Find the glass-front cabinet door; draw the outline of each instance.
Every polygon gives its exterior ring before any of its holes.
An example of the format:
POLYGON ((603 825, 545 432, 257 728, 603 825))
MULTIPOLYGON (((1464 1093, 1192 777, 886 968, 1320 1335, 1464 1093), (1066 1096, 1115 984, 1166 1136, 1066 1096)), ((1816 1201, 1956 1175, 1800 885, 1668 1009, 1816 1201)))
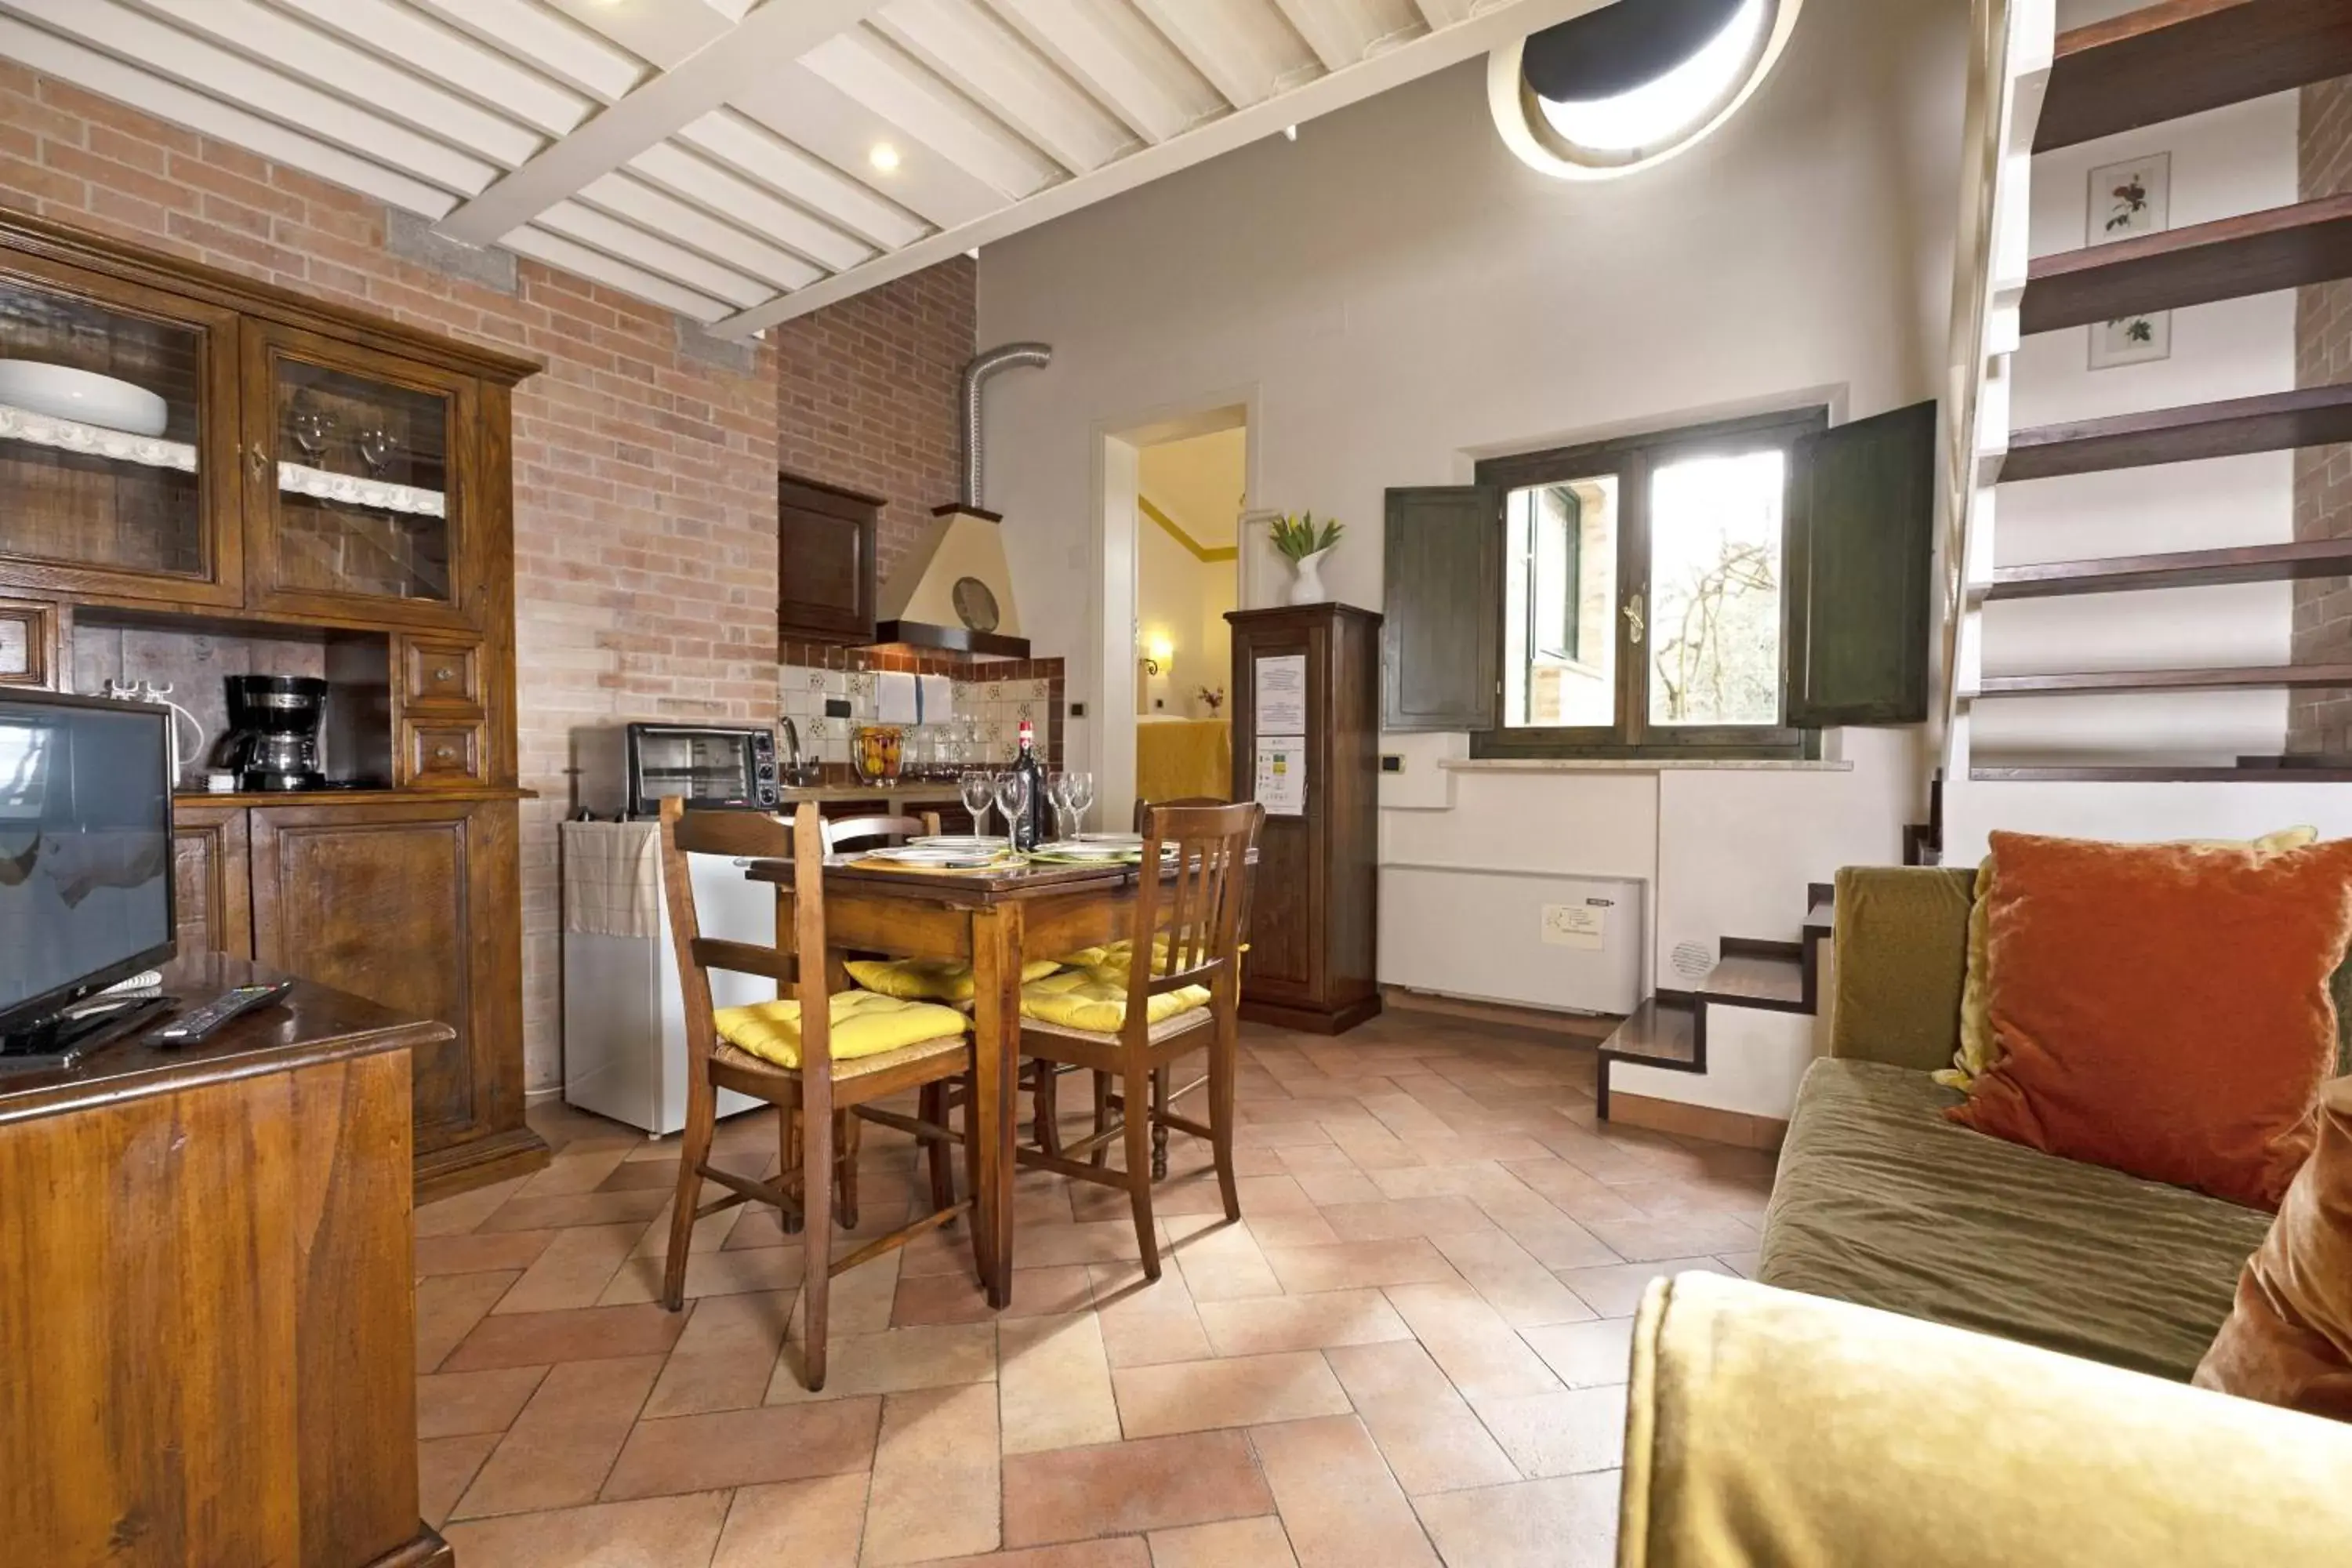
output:
POLYGON ((470 609, 466 508, 471 458, 462 433, 474 428, 478 392, 472 379, 393 356, 335 343, 288 328, 248 322, 245 388, 247 545, 253 608, 444 625, 465 623, 470 609))
POLYGON ((234 312, 35 258, 16 257, 0 275, 0 554, 15 582, 95 595, 202 605, 235 605, 243 593, 236 470, 237 320, 234 312))

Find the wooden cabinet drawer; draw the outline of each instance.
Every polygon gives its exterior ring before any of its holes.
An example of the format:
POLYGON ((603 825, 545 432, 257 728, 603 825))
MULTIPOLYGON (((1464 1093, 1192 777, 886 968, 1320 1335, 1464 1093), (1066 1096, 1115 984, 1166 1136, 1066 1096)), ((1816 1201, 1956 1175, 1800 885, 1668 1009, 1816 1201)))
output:
POLYGON ((405 710, 478 710, 482 705, 480 650, 472 645, 404 638, 402 658, 403 702, 405 710))
POLYGON ((467 786, 486 783, 485 725, 479 721, 404 720, 401 758, 404 776, 400 782, 419 788, 467 786))
POLYGON ((40 601, 0 599, 0 686, 17 685, 56 689, 61 685, 59 669, 61 644, 58 606, 40 601))

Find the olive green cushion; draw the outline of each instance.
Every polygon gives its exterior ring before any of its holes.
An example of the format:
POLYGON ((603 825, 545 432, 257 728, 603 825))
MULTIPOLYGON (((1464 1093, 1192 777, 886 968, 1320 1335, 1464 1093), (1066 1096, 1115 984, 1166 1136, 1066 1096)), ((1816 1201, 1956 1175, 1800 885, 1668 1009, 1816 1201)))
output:
POLYGON ((2239 1271, 2267 1232, 2273 1216, 2217 1199, 2032 1151, 1948 1122, 1941 1113, 1963 1097, 1934 1084, 1923 1071, 1864 1061, 1822 1060, 1808 1070, 1784 1148, 1768 1215, 1759 1278, 1771 1284, 1962 1327, 2186 1382, 2230 1311, 2239 1271))

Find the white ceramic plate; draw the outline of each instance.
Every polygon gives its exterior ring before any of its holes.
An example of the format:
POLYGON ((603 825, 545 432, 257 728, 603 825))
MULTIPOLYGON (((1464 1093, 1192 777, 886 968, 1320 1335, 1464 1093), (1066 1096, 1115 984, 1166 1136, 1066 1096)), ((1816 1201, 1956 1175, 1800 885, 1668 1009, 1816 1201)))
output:
POLYGON ((168 425, 169 410, 163 397, 125 381, 69 367, 27 359, 0 359, 0 403, 56 417, 148 437, 159 437, 168 425))
POLYGON ((996 851, 959 849, 932 846, 909 845, 906 847, 875 849, 862 858, 903 865, 950 868, 968 868, 988 865, 996 858, 996 851))
POLYGON ((1093 846, 1112 846, 1132 849, 1140 847, 1144 841, 1143 835, 1130 832, 1118 833, 1100 832, 1097 833, 1081 833, 1069 842, 1093 846))
POLYGON ((1139 846, 1095 842, 1075 839, 1040 844, 1034 853, 1072 860, 1091 859, 1115 861, 1134 854, 1139 846))
POLYGON ((998 853, 1007 847, 1007 840, 1002 837, 942 835, 919 837, 908 840, 909 846, 981 853, 998 853))

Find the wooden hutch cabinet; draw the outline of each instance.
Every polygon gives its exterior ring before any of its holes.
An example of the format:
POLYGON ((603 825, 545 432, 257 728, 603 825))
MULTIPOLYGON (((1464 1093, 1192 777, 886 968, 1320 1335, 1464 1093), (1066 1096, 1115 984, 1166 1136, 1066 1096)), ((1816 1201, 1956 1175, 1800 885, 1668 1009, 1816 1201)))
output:
POLYGON ((165 687, 205 731, 203 748, 184 755, 176 815, 180 951, 249 958, 455 1027, 456 1039, 415 1053, 415 1176, 423 1197, 532 1169, 547 1151, 523 1123, 511 491, 510 389, 537 364, 13 212, 0 211, 0 681, 97 693, 110 681, 165 687), (206 762, 227 729, 225 677, 299 674, 328 682, 321 763, 330 788, 286 793, 205 794, 206 762))

